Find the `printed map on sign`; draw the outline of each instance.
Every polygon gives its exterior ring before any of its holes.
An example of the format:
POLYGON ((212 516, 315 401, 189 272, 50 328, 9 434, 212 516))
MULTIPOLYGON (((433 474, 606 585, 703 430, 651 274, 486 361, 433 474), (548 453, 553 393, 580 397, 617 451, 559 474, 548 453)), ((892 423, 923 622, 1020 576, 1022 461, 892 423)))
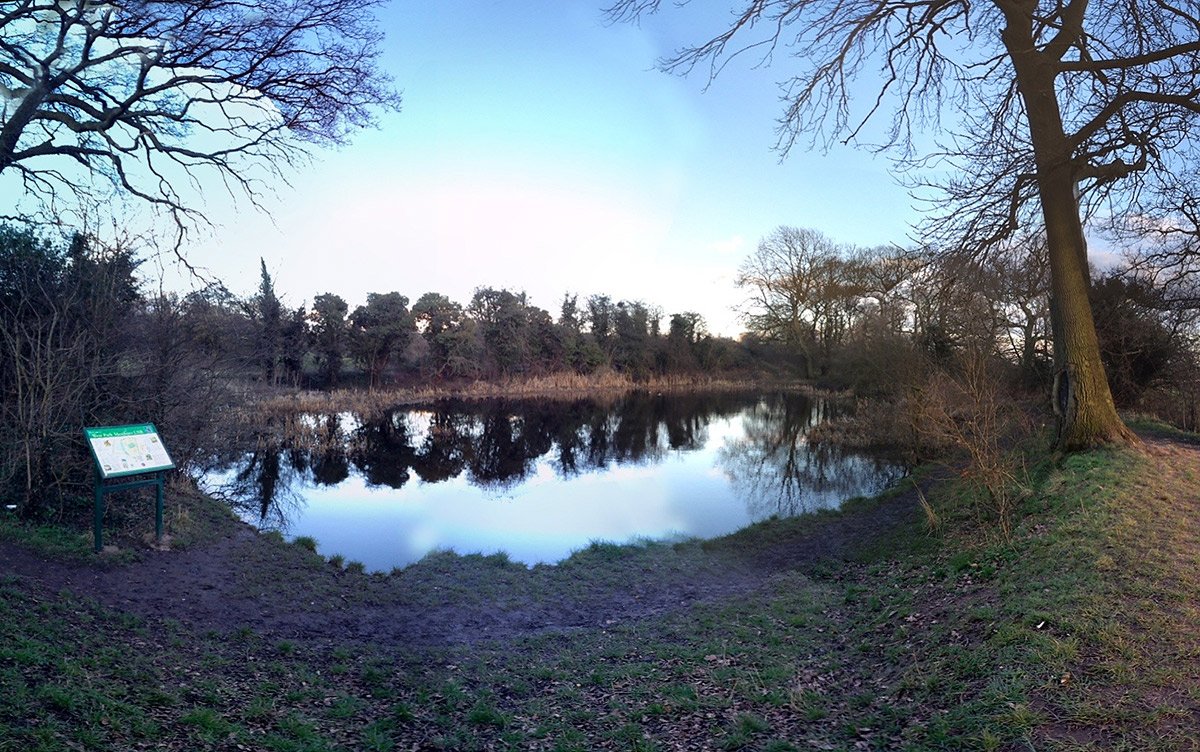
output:
POLYGON ((109 478, 171 469, 175 467, 153 424, 135 425, 84 429, 85 436, 102 477, 109 478))

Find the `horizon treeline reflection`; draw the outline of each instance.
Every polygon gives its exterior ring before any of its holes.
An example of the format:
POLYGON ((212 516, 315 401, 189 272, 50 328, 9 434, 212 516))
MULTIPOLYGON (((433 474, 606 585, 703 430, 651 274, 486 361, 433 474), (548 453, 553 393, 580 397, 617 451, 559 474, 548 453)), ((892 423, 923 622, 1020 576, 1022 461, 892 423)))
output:
MULTIPOLYGON (((709 497, 702 485, 719 484, 750 521, 828 508, 851 496, 874 493, 901 477, 905 470, 899 462, 806 441, 809 428, 841 412, 835 403, 792 392, 664 394, 634 392, 615 397, 565 400, 530 399, 442 400, 428 405, 397 408, 375 420, 363 421, 349 414, 310 415, 303 418, 320 440, 303 449, 260 438, 249 451, 231 447, 213 458, 208 476, 240 515, 261 527, 287 530, 294 519, 304 514, 306 496, 355 478, 369 489, 405 489, 454 482, 476 488, 485 497, 510 499, 521 495, 522 486, 551 478, 563 483, 582 476, 610 474, 627 467, 678 467, 682 462, 698 463, 685 475, 676 469, 669 483, 688 485, 687 494, 709 497)), ((618 487, 622 493, 643 493, 631 478, 618 487)), ((576 494, 563 503, 577 503, 576 494)))

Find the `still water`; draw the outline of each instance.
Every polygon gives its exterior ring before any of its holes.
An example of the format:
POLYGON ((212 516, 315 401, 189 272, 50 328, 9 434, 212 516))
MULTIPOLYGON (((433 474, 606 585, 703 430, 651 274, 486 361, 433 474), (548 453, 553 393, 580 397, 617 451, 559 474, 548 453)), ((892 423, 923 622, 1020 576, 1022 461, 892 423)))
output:
POLYGON ((243 451, 233 448, 214 460, 205 485, 228 499, 242 518, 261 529, 278 530, 287 537, 312 536, 322 554, 363 562, 369 571, 385 571, 412 563, 434 550, 479 553, 503 552, 525 564, 557 562, 594 541, 717 537, 773 516, 790 516, 838 506, 845 498, 876 493, 900 478, 905 470, 898 462, 806 441, 806 431, 835 412, 833 405, 794 393, 661 395, 634 393, 611 399, 446 401, 399 409, 376 422, 363 422, 348 414, 304 417, 323 437, 321 450, 269 447, 243 451))

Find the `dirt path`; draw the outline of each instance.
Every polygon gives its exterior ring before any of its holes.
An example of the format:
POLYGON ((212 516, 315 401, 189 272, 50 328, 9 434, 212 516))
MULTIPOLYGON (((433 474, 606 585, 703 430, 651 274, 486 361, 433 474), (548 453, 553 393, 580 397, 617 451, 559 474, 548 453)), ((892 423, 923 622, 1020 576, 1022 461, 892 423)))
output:
POLYGON ((774 574, 844 559, 863 544, 880 539, 917 513, 914 491, 890 499, 877 508, 830 516, 751 550, 733 540, 704 546, 658 547, 604 558, 597 555, 557 567, 498 564, 487 559, 448 557, 424 563, 387 577, 335 570, 306 551, 267 540, 243 524, 232 525, 216 542, 182 551, 147 551, 136 564, 70 563, 48 559, 12 542, 0 541, 0 572, 28 579, 52 593, 64 590, 152 620, 174 619, 195 630, 228 633, 245 627, 270 638, 344 642, 351 639, 386 644, 447 645, 608 626, 667 613, 698 603, 735 598, 769 585, 774 574))

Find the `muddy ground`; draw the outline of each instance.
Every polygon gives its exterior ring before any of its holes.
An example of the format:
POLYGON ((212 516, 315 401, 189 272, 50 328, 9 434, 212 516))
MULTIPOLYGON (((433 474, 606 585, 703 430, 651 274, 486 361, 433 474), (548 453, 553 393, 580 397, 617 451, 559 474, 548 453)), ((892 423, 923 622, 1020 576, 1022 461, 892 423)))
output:
POLYGON ((12 542, 0 540, 0 570, 26 578, 53 592, 66 591, 151 620, 172 619, 198 631, 225 634, 247 629, 272 638, 432 646, 462 644, 608 626, 667 614, 697 604, 742 596, 768 585, 777 573, 836 565, 866 547, 883 541, 899 525, 916 520, 919 513, 915 489, 846 513, 801 521, 749 547, 736 535, 710 542, 626 548, 601 546, 582 552, 560 565, 528 568, 496 557, 437 555, 392 575, 375 575, 335 568, 310 551, 272 539, 239 522, 227 521, 210 541, 181 550, 141 550, 135 563, 73 562, 52 559, 12 542))

